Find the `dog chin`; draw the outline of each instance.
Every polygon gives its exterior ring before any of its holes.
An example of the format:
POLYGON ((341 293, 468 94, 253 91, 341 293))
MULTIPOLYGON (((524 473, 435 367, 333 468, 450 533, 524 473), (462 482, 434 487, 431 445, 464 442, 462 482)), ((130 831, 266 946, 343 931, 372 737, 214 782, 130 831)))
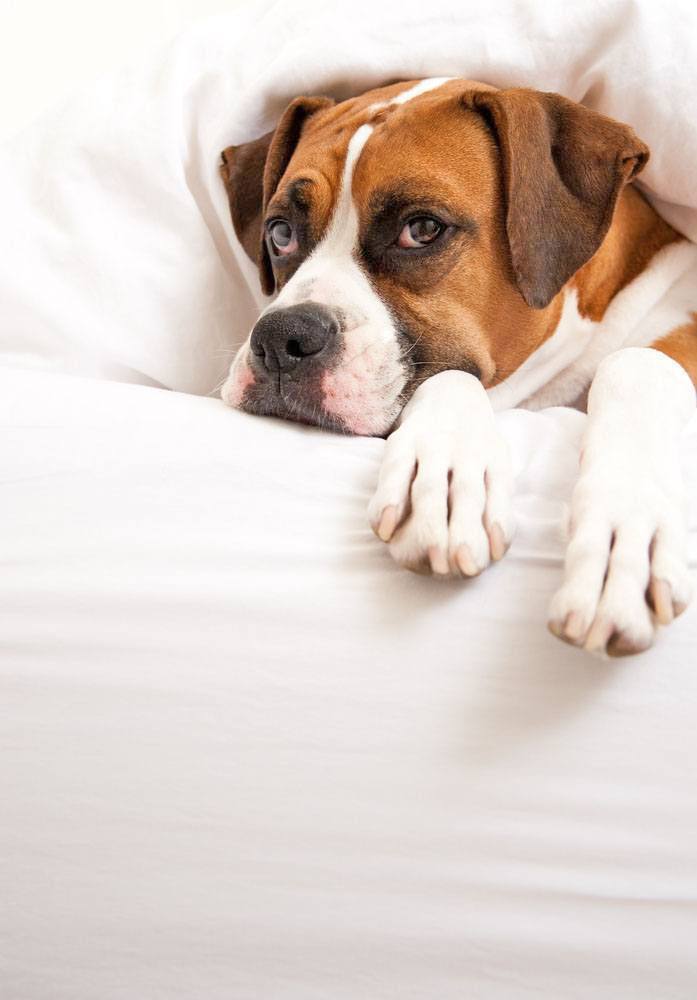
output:
POLYGON ((363 415, 358 412, 337 413, 332 411, 323 400, 311 401, 306 398, 298 399, 281 398, 276 392, 261 393, 257 392, 246 392, 237 407, 245 412, 257 415, 278 417, 283 419, 318 427, 322 429, 348 435, 384 437, 388 434, 396 419, 390 414, 385 415, 369 414, 363 415))
POLYGON ((404 383, 402 373, 380 394, 355 375, 347 379, 347 372, 318 371, 314 377, 297 384, 284 378, 272 379, 265 373, 260 373, 248 364, 246 356, 240 356, 235 361, 221 391, 222 400, 229 406, 254 415, 271 416, 319 427, 323 429, 351 435, 384 437, 390 432, 404 405, 403 393, 397 391, 404 383))
POLYGON ((281 394, 275 386, 256 380, 248 369, 228 378, 222 387, 221 397, 228 406, 258 416, 270 416, 305 424, 348 435, 384 437, 388 434, 401 410, 401 405, 393 404, 387 412, 377 406, 365 407, 363 398, 354 402, 349 398, 342 398, 340 408, 336 406, 336 399, 328 398, 320 391, 308 395, 307 391, 281 394))

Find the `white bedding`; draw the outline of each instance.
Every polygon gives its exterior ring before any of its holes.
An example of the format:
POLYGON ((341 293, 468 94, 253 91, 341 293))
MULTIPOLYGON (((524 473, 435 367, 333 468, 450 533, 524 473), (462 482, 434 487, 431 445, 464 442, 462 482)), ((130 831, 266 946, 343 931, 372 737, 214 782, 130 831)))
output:
MULTIPOLYGON (((505 561, 471 583, 442 583, 400 572, 367 527, 365 513, 384 443, 344 437, 233 412, 217 400, 64 376, 0 371, 0 462, 3 504, 1 780, 2 784, 0 937, 6 1000, 234 1000, 531 998, 617 1000, 693 999, 697 980, 697 730, 695 726, 697 613, 694 607, 645 656, 604 663, 559 643, 544 630, 545 607, 560 577, 562 519, 584 416, 571 411, 509 412, 498 417, 521 461, 516 504, 520 532, 505 561)), ((697 418, 684 442, 687 469, 697 469, 697 418)), ((697 524, 692 521, 690 561, 697 562, 697 524)))
POLYGON ((697 118, 697 7, 690 1, 575 0, 572 5, 515 0, 351 0, 350 11, 322 0, 260 0, 191 30, 160 55, 101 81, 0 149, 0 213, 3 251, 0 261, 0 364, 63 371, 207 394, 221 382, 233 348, 246 337, 262 300, 256 271, 234 238, 225 193, 218 171, 220 150, 272 129, 288 101, 302 92, 345 97, 391 80, 462 74, 501 86, 522 85, 557 91, 631 124, 653 152, 641 179, 667 219, 697 241, 697 118))
MULTIPOLYGON (((518 534, 507 559, 473 582, 442 583, 400 572, 367 527, 366 510, 384 444, 246 416, 205 395, 218 382, 261 301, 253 268, 234 239, 216 166, 219 150, 269 129, 288 98, 302 91, 344 94, 397 77, 455 74, 557 90, 632 123, 654 151, 645 184, 672 222, 697 238, 696 11, 683 4, 466 2, 353 2, 340 24, 335 4, 296 0, 293 4, 262 2, 196 28, 157 59, 108 80, 29 131, 0 155, 0 510, 0 995, 3 1000, 693 1000, 697 992, 697 610, 693 607, 640 658, 604 663, 559 643, 544 630, 546 606, 560 578, 565 513, 584 416, 568 409, 498 415, 516 457, 518 534)), ((683 442, 691 506, 690 562, 697 565, 697 417, 683 442)))

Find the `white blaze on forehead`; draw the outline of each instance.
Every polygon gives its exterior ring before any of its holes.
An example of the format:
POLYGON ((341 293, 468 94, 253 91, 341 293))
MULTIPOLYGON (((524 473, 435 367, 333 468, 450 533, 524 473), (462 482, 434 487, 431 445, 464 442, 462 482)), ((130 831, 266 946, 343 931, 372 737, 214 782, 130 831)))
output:
POLYGON ((324 373, 322 384, 325 410, 343 421, 348 428, 358 433, 374 434, 386 431, 395 420, 401 407, 398 400, 405 383, 405 374, 396 327, 388 308, 376 292, 356 259, 359 242, 359 216, 352 194, 352 183, 356 164, 373 131, 373 125, 365 124, 357 129, 349 142, 334 211, 325 236, 283 289, 269 310, 282 308, 306 301, 321 303, 341 316, 341 353, 336 366, 324 373))
POLYGON ((348 145, 340 187, 331 221, 323 238, 293 276, 267 311, 271 311, 306 301, 316 301, 328 306, 357 313, 355 320, 359 319, 359 303, 348 302, 345 288, 342 294, 341 286, 345 284, 346 268, 357 268, 352 256, 358 244, 359 223, 357 210, 352 197, 352 180, 356 163, 373 130, 372 125, 364 124, 357 129, 348 145))
POLYGON ((349 143, 343 170, 341 186, 334 213, 328 230, 320 246, 314 251, 309 260, 318 255, 320 248, 323 254, 339 254, 352 253, 357 246, 358 238, 358 214, 352 196, 352 182, 355 166, 361 153, 373 130, 372 125, 364 124, 357 129, 349 143))
POLYGON ((427 78, 420 81, 412 87, 407 89, 388 101, 377 102, 369 107, 369 112, 374 113, 392 105, 400 105, 406 103, 422 94, 438 88, 445 83, 453 79, 449 77, 440 77, 436 78, 427 78))
POLYGON ((439 77, 437 78, 429 78, 422 80, 417 84, 406 91, 402 92, 390 101, 389 103, 393 105, 399 105, 407 102, 429 91, 436 89, 453 78, 447 77, 439 77))

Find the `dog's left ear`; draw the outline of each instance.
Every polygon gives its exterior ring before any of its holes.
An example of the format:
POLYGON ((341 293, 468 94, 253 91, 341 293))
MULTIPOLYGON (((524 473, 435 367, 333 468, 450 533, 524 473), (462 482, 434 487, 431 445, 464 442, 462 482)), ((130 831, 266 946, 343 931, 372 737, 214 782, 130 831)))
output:
POLYGON ((649 150, 629 127, 592 111, 557 94, 520 89, 468 92, 462 97, 465 106, 482 114, 495 135, 501 154, 508 240, 516 282, 526 302, 537 309, 546 306, 578 269, 590 259, 602 243, 611 222, 617 198, 623 186, 637 175, 649 158, 649 150))
POLYGON ((221 172, 227 191, 233 224, 236 234, 247 254, 259 267, 262 290, 269 296, 274 290, 275 282, 262 227, 263 214, 289 163, 307 120, 315 113, 334 104, 331 99, 324 97, 297 97, 286 109, 276 129, 253 141, 237 146, 230 146, 222 152, 221 172))

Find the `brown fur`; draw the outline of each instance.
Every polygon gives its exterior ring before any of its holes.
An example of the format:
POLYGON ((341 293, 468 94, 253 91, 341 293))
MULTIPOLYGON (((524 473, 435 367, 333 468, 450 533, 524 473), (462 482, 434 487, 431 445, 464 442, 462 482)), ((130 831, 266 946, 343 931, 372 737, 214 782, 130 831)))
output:
POLYGON ((694 385, 697 386, 697 312, 693 312, 691 322, 674 330, 665 336, 654 342, 651 346, 672 358, 682 366, 691 378, 694 385))
POLYGON ((320 110, 333 105, 332 99, 321 97, 298 97, 288 106, 275 130, 247 144, 229 147, 222 152, 221 172, 228 192, 232 219, 237 235, 246 252, 259 265, 262 288, 266 294, 271 294, 276 286, 263 235, 263 214, 286 169, 308 119, 320 110))
POLYGON ((600 249, 585 266, 578 271, 572 282, 578 293, 578 306, 580 314, 598 323, 602 319, 612 298, 643 271, 657 252, 682 237, 668 223, 661 219, 636 188, 629 186, 618 201, 613 224, 600 249))

